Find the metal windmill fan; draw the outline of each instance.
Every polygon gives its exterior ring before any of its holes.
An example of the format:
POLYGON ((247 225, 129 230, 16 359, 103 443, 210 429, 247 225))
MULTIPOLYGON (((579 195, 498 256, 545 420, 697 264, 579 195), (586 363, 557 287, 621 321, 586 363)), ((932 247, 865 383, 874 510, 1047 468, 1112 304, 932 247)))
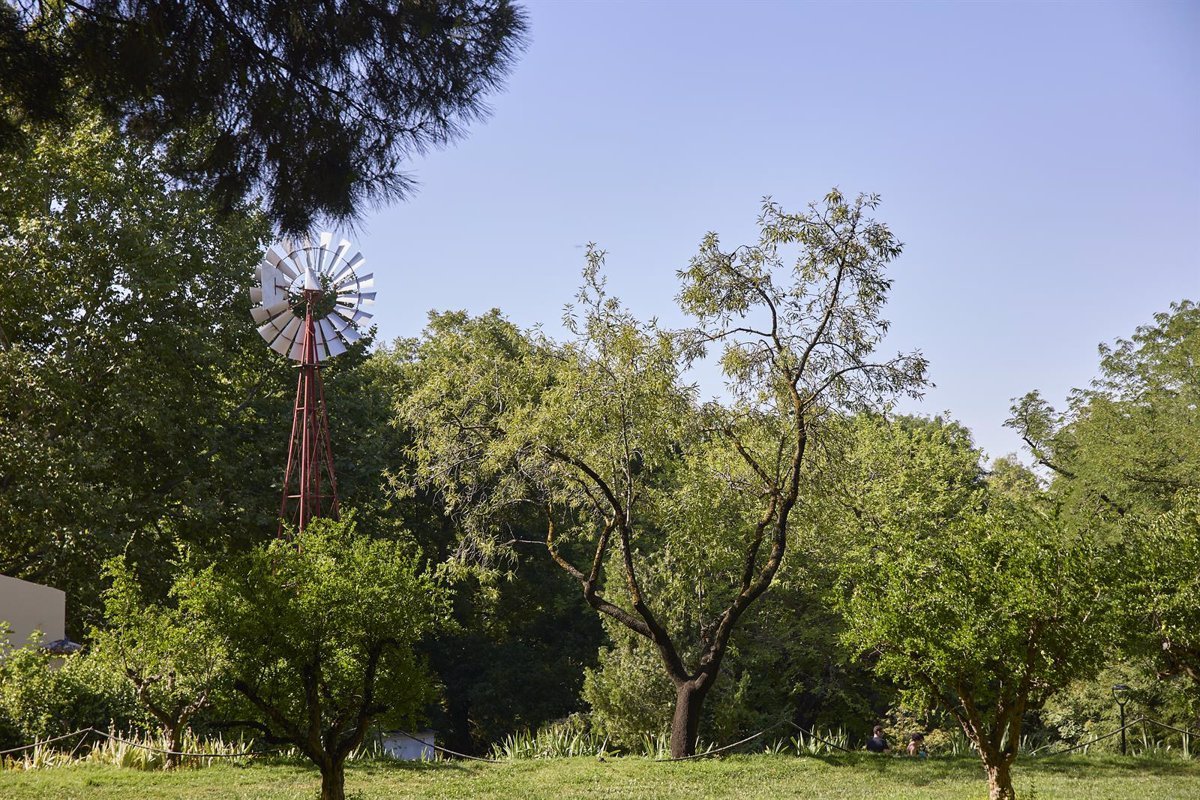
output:
POLYGON ((373 315, 363 308, 373 304, 375 298, 373 274, 361 272, 366 260, 360 252, 346 258, 352 243, 342 239, 334 250, 331 233, 322 233, 317 241, 284 241, 267 249, 262 264, 255 270, 259 285, 249 291, 255 306, 251 311, 259 332, 272 349, 297 361, 304 361, 305 314, 309 308, 313 310, 315 357, 318 362, 345 353, 348 345, 360 339, 356 326, 373 315))
POLYGON ((301 532, 312 518, 327 513, 337 517, 338 504, 328 420, 321 376, 321 362, 346 352, 348 346, 361 338, 356 326, 373 316, 363 308, 374 303, 373 274, 361 272, 365 260, 360 252, 347 258, 351 243, 343 239, 335 249, 331 248, 332 234, 322 232, 317 241, 284 241, 268 248, 255 274, 259 285, 250 290, 253 317, 260 334, 273 350, 299 362, 299 375, 280 513, 279 532, 288 521, 301 532))

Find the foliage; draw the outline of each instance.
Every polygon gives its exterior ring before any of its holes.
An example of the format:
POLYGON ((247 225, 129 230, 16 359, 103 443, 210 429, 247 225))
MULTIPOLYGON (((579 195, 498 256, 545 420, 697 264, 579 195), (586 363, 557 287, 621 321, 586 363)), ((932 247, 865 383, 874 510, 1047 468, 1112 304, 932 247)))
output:
POLYGON ((101 562, 128 549, 134 559, 153 565, 172 553, 177 535, 217 547, 197 523, 223 517, 252 518, 260 496, 251 493, 256 479, 269 486, 259 452, 246 443, 254 428, 235 424, 259 410, 250 404, 259 380, 287 375, 253 339, 244 290, 266 229, 261 218, 243 212, 217 220, 213 208, 193 193, 173 188, 163 173, 162 159, 153 150, 128 144, 96 120, 85 116, 70 128, 43 132, 27 154, 0 156, 5 183, 0 202, 0 426, 0 572, 58 586, 71 596, 76 637, 95 619, 101 562))
POLYGON ((909 703, 917 708, 938 708, 953 716, 977 748, 987 770, 993 799, 1012 797, 1010 769, 1019 749, 1025 716, 1074 679, 1092 674, 1103 665, 1107 645, 1116 634, 1111 583, 1114 556, 1093 542, 1070 535, 1030 497, 988 493, 980 478, 979 455, 953 426, 936 422, 897 425, 894 435, 882 437, 883 453, 892 452, 892 471, 875 477, 876 491, 864 493, 863 505, 853 516, 859 527, 860 542, 847 566, 844 605, 847 642, 872 655, 877 671, 904 686, 909 703))
POLYGON ((1149 647, 1166 667, 1166 674, 1185 674, 1191 679, 1193 699, 1200 705, 1200 490, 1177 494, 1173 509, 1155 518, 1133 545, 1135 564, 1131 576, 1125 576, 1127 605, 1135 619, 1138 631, 1148 631, 1157 647, 1149 647))
POLYGON ((1132 337, 1100 346, 1099 375, 1088 388, 1072 391, 1066 412, 1060 415, 1036 390, 1015 401, 1008 424, 1021 434, 1036 459, 1057 477, 1054 488, 1070 503, 1083 526, 1128 515, 1156 514, 1170 510, 1177 492, 1200 490, 1200 419, 1196 412, 1200 399, 1200 378, 1195 367, 1200 360, 1200 307, 1187 300, 1172 305, 1170 311, 1156 314, 1153 323, 1137 327, 1132 337))
MULTIPOLYGON (((248 210, 222 216, 197 193, 180 189, 167 177, 161 153, 123 139, 93 117, 82 114, 67 127, 43 132, 23 157, 0 155, 5 184, 0 194, 0 387, 0 572, 56 586, 71 597, 70 634, 79 640, 100 618, 101 564, 123 554, 138 574, 148 602, 164 599, 174 580, 171 564, 184 543, 202 563, 227 556, 275 532, 294 378, 288 362, 266 349, 249 318, 247 290, 269 228, 264 219, 248 210)), ((391 399, 377 373, 365 365, 368 336, 324 372, 343 502, 349 505, 379 494, 384 470, 391 399)))
MULTIPOLYGON (((172 591, 174 606, 147 602, 134 575, 120 559, 113 559, 104 566, 112 585, 104 592, 106 628, 93 631, 92 646, 97 657, 110 659, 118 673, 125 675, 135 689, 139 700, 158 725, 170 751, 182 752, 186 727, 192 718, 211 704, 227 667, 223 644, 191 595, 196 584, 193 576, 186 572, 177 580, 172 591)), ((168 755, 166 761, 170 767, 179 764, 179 757, 168 755)))
POLYGON ((0 642, 0 749, 20 746, 90 727, 130 730, 143 724, 143 716, 131 686, 104 661, 86 653, 78 653, 63 657, 52 656, 31 642, 27 646, 15 647, 6 639, 0 642))
POLYGON ((444 612, 443 592, 421 565, 419 554, 405 541, 373 539, 357 531, 351 514, 344 522, 316 519, 303 532, 256 548, 224 569, 211 568, 199 577, 193 593, 217 635, 227 640, 235 688, 251 705, 269 742, 289 742, 321 769, 324 800, 342 798, 345 758, 362 744, 372 722, 389 725, 412 724, 432 696, 428 676, 412 647, 444 612))
POLYGON ((492 746, 491 758, 514 760, 556 758, 570 758, 580 756, 589 756, 605 757, 611 749, 608 739, 588 730, 579 717, 572 717, 540 727, 534 733, 527 730, 510 734, 492 746))
POLYGON ((400 419, 415 430, 413 457, 424 485, 436 489, 475 535, 468 546, 487 557, 504 541, 495 534, 513 508, 527 503, 545 510, 549 555, 577 581, 592 608, 652 642, 676 691, 671 751, 679 756, 694 749, 703 702, 718 675, 734 630, 746 612, 774 581, 787 546, 791 512, 800 496, 805 452, 821 418, 832 408, 868 403, 883 394, 918 389, 925 364, 918 355, 868 361, 888 325, 879 314, 889 285, 882 271, 901 249, 887 227, 869 218, 875 197, 847 201, 835 191, 805 215, 789 215, 770 202, 763 208, 759 245, 724 254, 711 234, 682 278, 681 306, 698 320, 698 329, 683 336, 635 318, 607 293, 601 271, 604 253, 590 247, 583 288, 564 320, 573 340, 559 344, 538 333, 524 335, 495 314, 472 320, 461 314, 435 315, 414 356, 414 392, 400 405, 400 419), (699 407, 682 373, 708 342, 721 342, 734 405, 699 407))
POLYGON ((612 742, 614 747, 634 749, 648 737, 666 735, 675 697, 674 689, 662 669, 660 659, 651 646, 644 645, 639 637, 608 625, 613 635, 613 645, 601 649, 597 666, 586 671, 582 695, 590 707, 590 718, 593 728, 612 742))
POLYGON ((173 1, 92 0, 68 3, 19 3, 0 14, 0 52, 7 56, 0 93, 12 107, 0 132, 9 142, 20 141, 17 119, 55 119, 68 115, 78 90, 126 134, 166 148, 172 175, 203 191, 227 209, 260 195, 273 222, 285 232, 306 232, 320 217, 340 223, 357 219, 368 205, 406 196, 413 184, 400 168, 405 159, 458 138, 465 124, 486 115, 485 94, 499 85, 522 46, 525 16, 510 0, 421 0, 417 2, 254 2, 190 3, 173 1))
POLYGON ((476 753, 523 730, 537 729, 583 709, 580 693, 584 668, 595 663, 603 632, 599 621, 588 615, 583 599, 560 580, 555 567, 535 554, 521 554, 502 581, 475 574, 462 575, 455 583, 452 614, 455 624, 422 643, 442 689, 443 703, 431 713, 431 722, 446 746, 459 752, 476 753))
MULTIPOLYGON (((1153 660, 1145 655, 1111 663, 1094 678, 1073 680, 1062 692, 1056 694, 1025 728, 1037 728, 1050 739, 1072 745, 1115 731, 1119 727, 1121 718, 1112 690, 1115 684, 1128 685, 1126 721, 1142 715, 1178 728, 1197 730, 1198 709, 1194 695, 1187 691, 1189 682, 1182 680, 1156 680, 1153 660)), ((1114 737, 1091 746, 1090 752, 1117 752, 1120 740, 1114 737)))
POLYGON ((1130 554, 1125 576, 1128 631, 1123 638, 1131 650, 1156 655, 1162 675, 1184 674, 1200 686, 1200 650, 1193 636, 1200 613, 1196 592, 1184 588, 1194 582, 1197 569, 1195 499, 1200 493, 1200 390, 1200 307, 1185 299, 1136 329, 1131 338, 1100 346, 1099 375, 1088 388, 1072 391, 1066 413, 1060 414, 1035 391, 1015 401, 1008 424, 1022 434, 1036 461, 1052 472, 1051 492, 1064 509, 1064 518, 1077 528, 1124 541, 1130 554))

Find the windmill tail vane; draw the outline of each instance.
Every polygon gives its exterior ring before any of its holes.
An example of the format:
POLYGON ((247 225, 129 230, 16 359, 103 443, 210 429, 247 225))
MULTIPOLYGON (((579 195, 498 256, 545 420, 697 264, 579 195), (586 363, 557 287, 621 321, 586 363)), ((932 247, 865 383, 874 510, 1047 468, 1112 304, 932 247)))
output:
POLYGON ((316 241, 305 239, 297 241, 285 240, 269 247, 255 273, 257 284, 250 291, 253 317, 260 334, 273 350, 297 362, 298 380, 279 517, 279 533, 289 524, 301 532, 313 518, 323 516, 338 517, 338 499, 327 410, 321 375, 322 362, 343 353, 361 337, 357 326, 373 316, 366 308, 375 302, 373 274, 363 272, 365 260, 360 252, 349 257, 351 242, 344 240, 332 247, 332 234, 322 233, 316 241))

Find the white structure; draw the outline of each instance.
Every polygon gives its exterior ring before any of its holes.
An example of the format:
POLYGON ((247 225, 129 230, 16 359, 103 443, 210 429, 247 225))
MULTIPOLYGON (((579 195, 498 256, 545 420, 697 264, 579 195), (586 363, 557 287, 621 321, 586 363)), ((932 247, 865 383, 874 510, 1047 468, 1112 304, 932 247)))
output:
POLYGON ((49 587, 7 576, 0 575, 0 621, 6 622, 10 626, 9 641, 13 647, 24 646, 35 631, 40 631, 39 645, 65 639, 65 592, 49 587))
POLYGON ((387 731, 382 734, 382 745, 384 752, 393 758, 412 761, 431 761, 435 759, 436 755, 434 748, 435 738, 435 730, 418 730, 411 735, 398 731, 387 731))

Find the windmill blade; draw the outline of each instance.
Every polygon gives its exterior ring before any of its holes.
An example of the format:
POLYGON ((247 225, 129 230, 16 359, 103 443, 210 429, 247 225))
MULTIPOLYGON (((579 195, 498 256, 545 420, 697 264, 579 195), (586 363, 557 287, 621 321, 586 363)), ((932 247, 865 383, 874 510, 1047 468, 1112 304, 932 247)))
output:
POLYGON ((252 303, 258 305, 262 303, 263 297, 263 289, 260 287, 251 287, 249 292, 252 303))
POLYGON ((332 276, 331 280, 335 283, 349 272, 358 272, 367 261, 360 251, 347 262, 332 276))
POLYGON ((349 344, 352 344, 360 340, 361 336, 353 326, 348 326, 340 332, 340 336, 349 344))
POLYGON ((303 322, 300 318, 293 315, 291 320, 284 325, 281 336, 287 337, 293 340, 301 337, 301 329, 303 322))
MULTIPOLYGON (((341 321, 335 316, 322 319, 319 324, 325 344, 328 350, 329 357, 331 358, 346 352, 347 348, 345 344, 342 340, 342 332, 345 328, 339 329, 335 320, 341 321)), ((341 325, 345 326, 344 321, 341 325)))
POLYGON ((270 346, 278 337, 281 330, 268 323, 258 328, 257 327, 257 332, 270 346))
POLYGON ((321 287, 318 272, 314 267, 305 268, 304 275, 304 291, 319 291, 321 287))
POLYGON ((353 285, 357 282, 359 284, 373 279, 373 273, 357 274, 359 273, 350 272, 337 281, 330 284, 331 288, 338 289, 353 285))
POLYGON ((332 239, 332 234, 328 232, 323 232, 319 234, 318 242, 319 248, 316 253, 317 269, 320 274, 324 275, 329 267, 333 263, 330 259, 331 255, 330 246, 332 239))
POLYGON ((266 305, 251 309, 251 313, 256 323, 260 325, 269 319, 273 319, 286 311, 290 309, 290 302, 286 297, 270 305, 266 305))
MULTIPOLYGON (((292 280, 296 279, 299 275, 299 271, 295 267, 290 258, 290 252, 279 253, 275 248, 281 245, 275 245, 267 250, 266 259, 269 264, 292 280)), ((282 246, 288 246, 284 242, 282 246)))
POLYGON ((350 241, 342 239, 333 253, 330 262, 330 271, 333 272, 339 265, 344 263, 346 259, 346 255, 350 247, 352 246, 350 241))
POLYGON ((329 360, 329 352, 323 332, 319 324, 314 325, 315 348, 315 356, 318 362, 329 360))
POLYGON ((338 333, 336 328, 329 318, 323 318, 317 322, 317 327, 323 339, 328 342, 337 339, 338 333))
POLYGON ((268 343, 275 341, 277 337, 282 336, 288 324, 281 316, 268 321, 257 329, 259 333, 268 343))
POLYGON ((363 293, 359 292, 347 292, 338 296, 337 301, 338 304, 357 306, 365 303, 369 303, 374 301, 376 293, 372 292, 363 293))
POLYGON ((294 341, 286 355, 293 360, 300 361, 304 361, 304 345, 303 336, 294 341))
POLYGON ((360 292, 374 287, 373 273, 369 273, 356 280, 344 280, 336 290, 339 295, 354 292, 360 292))
POLYGON ((286 356, 289 354, 289 350, 293 347, 293 342, 286 337, 280 336, 275 341, 270 344, 270 348, 282 355, 286 356))
POLYGON ((302 240, 302 245, 303 267, 307 270, 313 269, 314 265, 314 251, 316 247, 315 243, 310 238, 306 237, 302 240))
POLYGON ((330 358, 332 358, 347 352, 347 347, 340 337, 329 340, 328 345, 330 358))
POLYGON ((359 309, 353 306, 345 306, 338 305, 334 308, 338 314, 350 323, 356 324, 361 321, 372 318, 373 314, 359 309))

